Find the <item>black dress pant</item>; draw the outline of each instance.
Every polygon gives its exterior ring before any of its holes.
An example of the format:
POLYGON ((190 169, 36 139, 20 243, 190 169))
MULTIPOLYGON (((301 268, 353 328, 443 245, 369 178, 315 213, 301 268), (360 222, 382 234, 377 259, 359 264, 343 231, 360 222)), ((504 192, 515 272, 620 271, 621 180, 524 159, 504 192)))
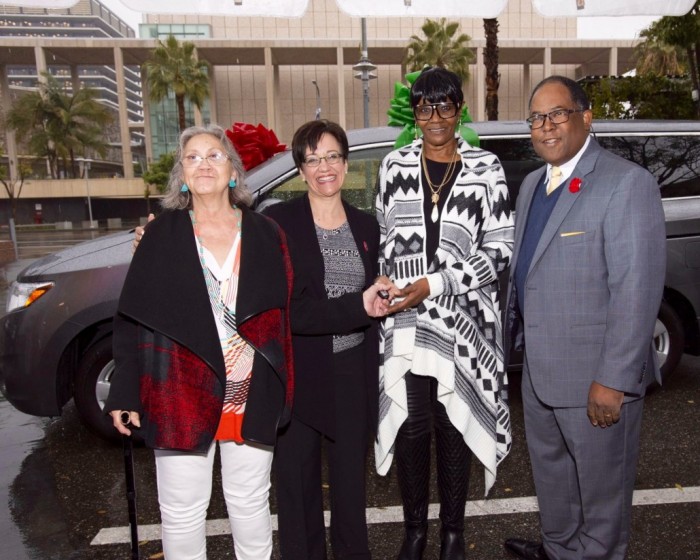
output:
POLYGON ((362 345, 334 355, 334 371, 327 373, 334 378, 334 401, 335 441, 331 440, 293 416, 290 424, 278 439, 275 454, 275 467, 281 556, 283 560, 323 560, 327 559, 322 489, 321 446, 325 445, 329 475, 331 523, 331 545, 335 559, 370 559, 365 511, 366 507, 365 477, 369 430, 366 381, 364 361, 365 347, 362 345))

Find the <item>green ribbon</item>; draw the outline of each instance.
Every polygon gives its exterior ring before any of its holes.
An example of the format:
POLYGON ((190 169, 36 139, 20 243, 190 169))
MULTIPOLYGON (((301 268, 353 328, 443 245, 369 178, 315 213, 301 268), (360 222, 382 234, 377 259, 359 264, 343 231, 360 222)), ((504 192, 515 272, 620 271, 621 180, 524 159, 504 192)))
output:
MULTIPOLYGON (((416 124, 410 101, 410 88, 423 70, 419 70, 405 75, 408 86, 401 82, 396 82, 394 88, 394 96, 390 103, 390 107, 387 112, 389 126, 398 126, 403 127, 394 145, 395 149, 405 146, 413 142, 421 133, 420 129, 416 124)), ((473 122, 466 103, 462 106, 461 121, 458 131, 460 135, 469 145, 479 147, 479 141, 478 134, 474 130, 462 123, 473 122)))

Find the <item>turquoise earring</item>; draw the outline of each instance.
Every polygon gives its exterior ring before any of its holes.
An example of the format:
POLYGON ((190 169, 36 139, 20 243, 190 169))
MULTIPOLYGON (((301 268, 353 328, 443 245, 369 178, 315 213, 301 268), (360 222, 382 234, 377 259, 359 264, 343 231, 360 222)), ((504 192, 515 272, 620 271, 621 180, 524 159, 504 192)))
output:
POLYGON ((189 191, 188 187, 184 182, 181 187, 180 192, 185 193, 189 191))
POLYGON ((236 179, 231 179, 228 184, 229 188, 233 189, 235 188, 237 184, 235 180, 236 179))

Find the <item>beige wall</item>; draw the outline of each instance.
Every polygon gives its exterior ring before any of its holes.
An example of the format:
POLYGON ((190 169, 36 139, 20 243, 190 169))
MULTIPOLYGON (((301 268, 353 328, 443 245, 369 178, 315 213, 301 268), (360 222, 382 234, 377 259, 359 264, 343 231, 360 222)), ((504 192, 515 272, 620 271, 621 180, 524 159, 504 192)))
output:
MULTIPOLYGON (((147 23, 196 23, 212 25, 214 38, 253 39, 319 39, 344 39, 361 38, 360 20, 349 16, 340 10, 334 0, 310 0, 306 14, 300 18, 260 18, 162 15, 147 15, 147 23)), ((533 10, 531 0, 510 0, 507 8, 498 18, 501 27, 500 34, 504 38, 576 38, 576 18, 543 18, 533 10)), ((407 38, 419 32, 425 18, 367 18, 368 38, 407 38)), ((460 18, 460 31, 476 38, 483 38, 483 26, 481 18, 460 18)))
MULTIPOLYGON (((89 179, 89 187, 84 179, 40 180, 26 180, 23 186, 21 199, 36 199, 74 197, 86 197, 88 187, 90 191, 90 196, 96 198, 118 198, 122 197, 133 198, 143 198, 145 189, 145 184, 141 178, 129 179, 89 179)), ((5 189, 0 189, 0 199, 8 199, 5 189)))
MULTIPOLYGON (((357 59, 345 60, 344 87, 346 98, 346 124, 348 129, 363 127, 363 100, 362 81, 353 78, 352 66, 360 59, 361 19, 352 18, 340 11, 334 0, 310 0, 308 12, 301 18, 253 18, 155 15, 147 16, 148 23, 197 23, 211 25, 214 38, 279 40, 284 39, 355 39, 358 45, 357 59)), ((278 105, 280 121, 275 131, 283 142, 290 142, 293 131, 304 122, 314 117, 316 105, 316 92, 311 80, 317 80, 321 95, 322 117, 339 120, 337 72, 334 65, 281 66, 279 72, 280 94, 278 105)), ((267 124, 265 67, 216 67, 216 115, 220 124, 227 126, 236 121, 267 124)), ((545 19, 533 12, 531 0, 511 0, 506 11, 498 19, 500 24, 499 39, 522 39, 537 38, 576 39, 576 18, 545 19)), ((520 119, 524 117, 525 104, 531 86, 543 77, 541 68, 532 68, 529 86, 522 83, 523 69, 519 66, 501 65, 499 120, 520 119)), ((402 79, 400 65, 380 65, 377 71, 378 78, 370 82, 369 126, 386 125, 386 113, 396 82, 402 79)), ((412 34, 422 35, 420 29, 424 18, 368 18, 367 33, 371 59, 372 40, 381 39, 402 39, 408 42, 412 34)), ((483 19, 464 18, 460 20, 460 33, 466 33, 474 39, 484 39, 483 19)), ((472 65, 472 82, 465 84, 465 93, 472 115, 476 119, 476 67, 472 65)), ((575 76, 576 67, 553 66, 553 71, 575 76)))

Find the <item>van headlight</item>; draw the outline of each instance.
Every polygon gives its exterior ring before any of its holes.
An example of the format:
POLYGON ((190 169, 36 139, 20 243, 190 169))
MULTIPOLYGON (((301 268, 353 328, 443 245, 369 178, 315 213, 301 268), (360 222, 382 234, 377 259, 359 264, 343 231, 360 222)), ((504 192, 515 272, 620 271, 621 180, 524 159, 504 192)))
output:
POLYGON ((14 281, 10 286, 6 309, 8 313, 20 308, 26 308, 40 298, 54 286, 54 282, 27 283, 14 281))

